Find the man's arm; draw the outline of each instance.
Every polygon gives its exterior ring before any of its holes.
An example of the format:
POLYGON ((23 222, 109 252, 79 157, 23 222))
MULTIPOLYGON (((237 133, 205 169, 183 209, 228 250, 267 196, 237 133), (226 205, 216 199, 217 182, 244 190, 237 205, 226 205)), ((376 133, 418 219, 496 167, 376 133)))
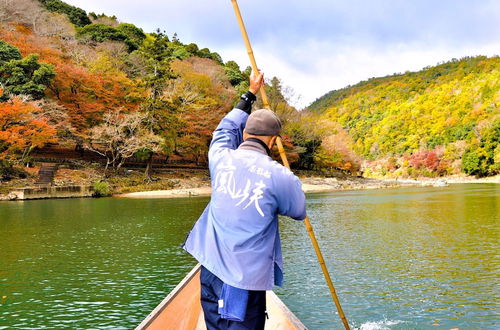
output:
POLYGON ((284 169, 285 172, 282 181, 277 183, 279 208, 279 214, 281 215, 288 216, 296 220, 304 220, 306 216, 306 212, 305 195, 302 189, 302 185, 299 179, 291 171, 284 169))
POLYGON ((252 105, 256 99, 255 95, 264 83, 264 78, 262 73, 256 75, 252 72, 250 79, 250 86, 249 91, 242 95, 240 100, 236 107, 223 118, 214 132, 209 151, 209 161, 214 159, 220 151, 227 148, 232 149, 236 149, 243 141, 243 130, 245 126, 247 118, 251 111, 252 105))

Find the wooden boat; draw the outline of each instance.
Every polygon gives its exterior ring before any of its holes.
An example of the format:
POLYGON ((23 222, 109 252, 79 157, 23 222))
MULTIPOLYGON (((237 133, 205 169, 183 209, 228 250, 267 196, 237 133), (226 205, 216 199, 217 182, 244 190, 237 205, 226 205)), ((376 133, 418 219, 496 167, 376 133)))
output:
MULTIPOLYGON (((190 272, 176 287, 139 325, 135 330, 154 330, 159 329, 163 330, 167 329, 184 330, 197 330, 206 329, 200 302, 200 281, 199 279, 201 266, 198 263, 190 272)), ((300 321, 286 306, 278 297, 274 292, 268 290, 266 298, 267 310, 269 317, 266 321, 265 329, 307 329, 300 321)))

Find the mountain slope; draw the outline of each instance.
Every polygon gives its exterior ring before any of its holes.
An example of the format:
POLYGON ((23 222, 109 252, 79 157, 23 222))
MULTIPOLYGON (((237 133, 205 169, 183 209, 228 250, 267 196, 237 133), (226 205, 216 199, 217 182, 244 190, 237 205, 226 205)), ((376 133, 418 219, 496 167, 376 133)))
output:
MULTIPOLYGON (((486 175, 498 173, 500 169, 500 151, 498 147, 500 132, 500 57, 487 58, 480 56, 451 61, 420 71, 372 79, 344 89, 330 92, 315 101, 307 110, 322 120, 338 123, 348 134, 351 140, 350 147, 364 159, 372 161, 378 160, 377 167, 385 168, 384 172, 401 168, 411 168, 412 157, 425 157, 420 154, 432 152, 439 161, 444 161, 440 166, 443 173, 456 173, 462 170, 467 174, 486 175), (383 161, 392 158, 390 166, 383 161)), ((435 162, 430 167, 417 163, 416 169, 424 169, 431 172, 437 169, 435 162)))

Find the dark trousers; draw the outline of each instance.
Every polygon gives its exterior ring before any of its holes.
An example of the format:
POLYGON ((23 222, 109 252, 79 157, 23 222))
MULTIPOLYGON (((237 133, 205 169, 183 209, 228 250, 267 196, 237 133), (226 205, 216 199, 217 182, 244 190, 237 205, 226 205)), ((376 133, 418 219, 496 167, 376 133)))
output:
POLYGON ((266 291, 249 291, 249 296, 245 320, 241 322, 233 321, 222 319, 218 311, 218 302, 223 284, 221 280, 202 266, 200 275, 201 289, 201 304, 203 309, 206 325, 208 330, 230 329, 231 330, 247 329, 260 330, 264 329, 266 314, 266 291))

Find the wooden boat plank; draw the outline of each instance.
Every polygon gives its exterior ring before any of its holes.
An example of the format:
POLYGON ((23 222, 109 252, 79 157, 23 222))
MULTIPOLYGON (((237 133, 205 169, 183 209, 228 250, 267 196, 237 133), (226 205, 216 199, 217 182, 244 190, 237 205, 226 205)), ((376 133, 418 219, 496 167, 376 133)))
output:
POLYGON ((298 330, 307 329, 303 323, 299 320, 279 298, 273 291, 267 291, 266 298, 266 305, 269 318, 266 322, 265 329, 296 329, 298 330))
POLYGON ((198 322, 199 316, 201 313, 199 276, 200 274, 201 265, 197 264, 186 276, 172 291, 145 319, 135 330, 149 329, 147 330, 162 329, 195 329, 198 322))
MULTIPOLYGON (((200 330, 206 330, 203 314, 200 302, 200 283, 199 279, 201 266, 198 263, 190 272, 176 287, 148 316, 135 330, 154 330, 158 329, 167 330, 171 329, 200 330)), ((301 322, 286 306, 273 291, 267 291, 266 296, 267 309, 269 317, 266 321, 265 329, 282 330, 307 329, 301 322)))

